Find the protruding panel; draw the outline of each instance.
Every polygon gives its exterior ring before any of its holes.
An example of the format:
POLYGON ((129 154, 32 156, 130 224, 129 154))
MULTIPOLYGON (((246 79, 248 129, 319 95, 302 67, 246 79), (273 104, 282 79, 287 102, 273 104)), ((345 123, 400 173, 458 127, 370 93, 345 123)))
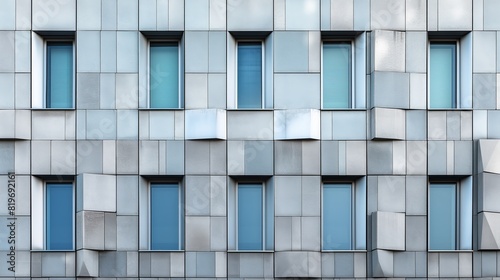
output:
POLYGON ((372 276, 375 277, 392 277, 394 273, 393 258, 393 252, 389 251, 381 250, 376 250, 372 252, 372 276))
POLYGON ((406 115, 404 110, 398 109, 376 108, 371 110, 371 139, 382 139, 405 140, 405 132, 406 115))
POLYGON ((187 140, 204 139, 226 139, 226 111, 221 109, 201 109, 197 110, 185 110, 185 119, 186 123, 185 130, 185 137, 187 140))
POLYGON ((483 212, 478 214, 478 244, 479 250, 500 250, 500 213, 483 212))
POLYGON ((400 251, 405 251, 405 213, 382 212, 378 211, 372 214, 372 246, 374 249, 378 249, 400 251))
POLYGON ((227 0, 227 27, 229 31, 245 30, 250 31, 273 30, 273 0, 227 0))
POLYGON ((99 277, 98 271, 99 263, 99 256, 97 251, 87 250, 78 250, 76 256, 76 277, 99 277))
POLYGON ((298 252, 275 252, 275 277, 321 277, 321 254, 318 252, 311 252, 302 251, 298 252))
POLYGON ((479 173, 483 172, 487 172, 491 173, 500 174, 500 161, 498 160, 500 157, 500 140, 492 140, 480 139, 479 142, 478 152, 479 156, 478 161, 478 171, 479 173))
POLYGON ((85 210, 111 212, 116 212, 116 177, 112 175, 86 174, 81 174, 77 176, 77 211, 85 210))
POLYGON ((295 110, 280 110, 274 111, 275 119, 274 125, 275 139, 278 140, 305 139, 320 139, 320 111, 313 109, 297 109, 295 110))

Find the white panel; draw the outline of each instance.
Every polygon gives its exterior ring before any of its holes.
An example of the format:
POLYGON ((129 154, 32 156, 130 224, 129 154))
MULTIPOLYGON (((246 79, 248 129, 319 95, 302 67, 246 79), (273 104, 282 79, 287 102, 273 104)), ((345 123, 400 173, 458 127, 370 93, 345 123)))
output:
POLYGON ((275 139, 281 140, 290 139, 320 139, 320 111, 313 109, 296 109, 294 110, 279 110, 275 111, 275 139))
POLYGON ((138 63, 139 71, 139 108, 148 108, 148 98, 149 94, 148 89, 148 75, 149 77, 148 68, 148 51, 149 53, 148 44, 148 39, 141 34, 139 36, 139 47, 138 45, 139 51, 138 57, 139 61, 138 63))
POLYGON ((366 33, 363 33, 355 38, 355 49, 354 53, 355 57, 355 94, 354 99, 355 108, 366 108, 366 47, 366 33))
POLYGON ((210 29, 213 30, 224 30, 226 25, 226 1, 224 0, 210 0, 210 16, 209 14, 210 20, 210 29))
POLYGON ((265 65, 264 73, 265 79, 264 77, 265 89, 264 94, 265 101, 264 108, 273 108, 274 104, 273 103, 274 98, 273 97, 274 88, 273 83, 273 76, 274 78, 273 71, 274 73, 273 64, 273 35, 271 34, 266 38, 264 46, 265 48, 265 60, 264 67, 265 65))
POLYGON ((355 208, 356 206, 355 213, 355 250, 366 250, 366 177, 362 177, 356 181, 355 190, 355 208))
POLYGON ((472 250, 472 203, 473 199, 472 188, 472 176, 470 176, 460 181, 460 235, 459 233, 460 241, 460 250, 472 250))
POLYGON ((36 177, 32 176, 31 189, 31 207, 32 211, 31 218, 31 228, 32 246, 32 250, 44 250, 44 186, 43 181, 36 177))
POLYGON ((234 109, 237 107, 236 104, 236 40, 227 32, 227 109, 234 109))
POLYGON ((42 37, 37 34, 38 33, 32 32, 32 58, 33 56, 32 65, 32 76, 31 74, 32 82, 32 108, 43 108, 44 104, 44 89, 43 91, 44 83, 43 81, 44 77, 44 41, 42 37))
POLYGON ((185 113, 185 139, 226 139, 226 111, 221 109, 200 109, 196 110, 186 110, 185 113))
POLYGON ((149 210, 148 187, 148 183, 143 177, 139 176, 139 250, 149 250, 149 210))
POLYGON ((468 34, 462 37, 460 41, 460 108, 472 108, 472 33, 468 33, 468 34))

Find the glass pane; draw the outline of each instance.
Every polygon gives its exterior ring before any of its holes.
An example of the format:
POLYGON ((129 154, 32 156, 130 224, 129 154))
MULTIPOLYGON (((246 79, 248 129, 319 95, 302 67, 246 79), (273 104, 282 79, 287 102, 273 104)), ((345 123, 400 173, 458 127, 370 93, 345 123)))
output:
POLYGON ((151 184, 150 196, 151 198, 151 249, 156 250, 176 250, 180 249, 179 242, 179 188, 178 184, 151 184))
POLYGON ((352 226, 351 220, 352 218, 352 195, 351 184, 325 184, 323 191, 323 246, 325 250, 351 250, 352 226))
POLYGON ((73 108, 73 46, 72 42, 49 42, 47 43, 46 80, 46 108, 73 108))
POLYGON ((430 46, 430 108, 456 108, 456 43, 432 43, 430 46))
POLYGON ((456 250, 456 188, 455 184, 432 184, 430 188, 430 211, 429 215, 430 245, 431 250, 456 250))
POLYGON ((71 183, 58 183, 56 184, 46 184, 46 246, 47 250, 73 250, 73 192, 71 183))
POLYGON ((238 250, 262 250, 263 248, 263 186, 260 184, 239 184, 238 189, 238 250))
POLYGON ((179 108, 179 66, 178 43, 151 43, 150 50, 150 108, 179 108))
POLYGON ((351 108, 352 68, 351 70, 352 56, 352 49, 350 43, 325 43, 323 47, 323 108, 351 108))
POLYGON ((240 42, 238 45, 238 75, 237 79, 238 87, 238 108, 262 108, 262 42, 240 42))

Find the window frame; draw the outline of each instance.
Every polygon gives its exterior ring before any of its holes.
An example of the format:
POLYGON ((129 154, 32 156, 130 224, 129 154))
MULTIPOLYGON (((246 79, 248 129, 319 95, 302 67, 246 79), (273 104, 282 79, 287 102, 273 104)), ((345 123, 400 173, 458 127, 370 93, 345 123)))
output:
POLYGON ((427 100, 427 109, 432 110, 448 110, 461 109, 461 82, 461 58, 460 39, 428 39, 427 50, 428 54, 427 59, 427 93, 428 91, 427 100), (431 107, 431 89, 430 82, 432 73, 431 72, 431 45, 434 44, 440 44, 438 43, 445 44, 455 45, 455 84, 454 101, 451 108, 445 108, 437 107, 435 108, 431 107))
POLYGON ((235 101, 236 109, 243 110, 258 110, 265 109, 265 89, 266 85, 265 74, 265 54, 266 56, 265 49, 265 39, 237 39, 235 46, 235 68, 236 72, 235 79, 235 101), (238 82, 239 70, 238 66, 239 56, 238 49, 239 51, 239 42, 253 43, 257 43, 257 42, 261 43, 261 101, 261 106, 257 108, 240 108, 238 105, 239 96, 238 89, 238 82))
POLYGON ((49 39, 47 38, 43 40, 43 108, 53 110, 70 110, 76 108, 76 50, 75 40, 67 38, 51 38, 49 39), (72 49, 72 91, 71 93, 72 103, 71 107, 65 108, 59 108, 47 107, 48 91, 47 86, 48 72, 47 74, 48 62, 48 44, 52 42, 59 42, 61 43, 66 42, 71 43, 72 49))
POLYGON ((75 185, 73 181, 44 181, 43 184, 43 249, 46 251, 74 251, 76 246, 76 242, 75 237, 76 232, 75 228, 76 222, 76 204, 75 189, 75 185), (48 242, 47 225, 48 221, 47 212, 47 185, 51 184, 58 185, 65 184, 70 184, 72 187, 72 226, 71 224, 72 232, 71 236, 72 238, 72 249, 61 249, 63 250, 56 249, 48 249, 48 242))
POLYGON ((461 221, 460 220, 460 199, 461 201, 460 187, 458 182, 448 181, 443 181, 441 182, 433 182, 429 183, 428 211, 428 247, 429 251, 454 251, 459 250, 460 234, 459 230, 461 221), (430 191, 433 185, 454 185, 455 197, 455 225, 453 229, 455 238, 454 247, 453 249, 432 249, 431 246, 431 205, 430 201, 431 197, 430 191))
POLYGON ((183 205, 184 207, 184 199, 183 190, 182 186, 180 182, 164 181, 149 181, 147 187, 147 214, 148 234, 147 238, 148 242, 147 246, 149 251, 170 251, 168 252, 183 251, 184 249, 184 231, 185 233, 184 225, 185 227, 184 219, 185 215, 183 205), (159 185, 164 184, 173 184, 177 185, 178 191, 178 195, 179 203, 178 207, 179 209, 178 222, 179 230, 178 235, 178 239, 179 245, 177 249, 152 249, 152 215, 151 186, 155 184, 159 185))
POLYGON ((320 68, 321 76, 320 74, 321 104, 321 109, 328 110, 348 110, 356 108, 356 80, 355 82, 356 74, 356 63, 355 59, 356 55, 355 50, 355 38, 348 38, 342 39, 341 37, 337 39, 322 39, 321 44, 321 64, 320 68), (325 96, 324 87, 324 47, 325 43, 328 44, 339 44, 346 43, 349 42, 351 49, 351 55, 350 59, 351 69, 350 79, 351 89, 349 93, 349 106, 345 108, 325 108, 324 103, 324 94, 325 96))
POLYGON ((183 102, 182 95, 181 84, 183 80, 182 75, 185 75, 181 71, 182 67, 181 62, 182 64, 181 49, 181 44, 180 40, 172 39, 148 39, 147 42, 147 81, 146 85, 147 89, 147 109, 156 110, 168 110, 183 109, 183 102), (177 65, 178 73, 178 85, 177 92, 178 102, 177 107, 161 107, 155 108, 151 107, 151 90, 150 86, 151 78, 151 70, 150 66, 151 58, 151 43, 155 44, 156 43, 176 43, 178 51, 178 61, 177 65))
POLYGON ((266 205, 266 184, 263 182, 237 182, 235 190, 235 197, 236 197, 235 201, 236 211, 235 220, 236 224, 235 231, 236 243, 235 243, 237 251, 245 251, 243 252, 252 251, 265 251, 266 243, 266 216, 267 212, 266 205), (239 197, 238 198, 239 188, 240 185, 262 185, 262 192, 261 190, 262 197, 262 215, 261 219, 262 231, 261 233, 262 237, 262 241, 261 248, 253 250, 243 249, 239 249, 239 219, 238 221, 239 213, 239 207, 238 203, 239 197))

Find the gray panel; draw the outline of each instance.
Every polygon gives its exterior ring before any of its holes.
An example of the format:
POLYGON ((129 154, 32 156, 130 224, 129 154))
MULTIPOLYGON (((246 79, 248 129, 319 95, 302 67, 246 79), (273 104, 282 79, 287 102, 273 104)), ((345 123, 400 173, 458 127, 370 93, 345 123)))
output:
MULTIPOLYGON (((212 108, 225 109, 226 107, 226 74, 208 74, 208 108, 212 108)), ((209 64, 210 67, 213 64, 209 64)))
POLYGON ((406 176, 406 215, 425 215, 427 212, 427 176, 406 176))
POLYGON ((203 0, 199 1, 193 0, 185 0, 185 30, 207 30, 209 27, 209 0, 203 0))
POLYGON ((201 32, 189 31, 185 33, 185 72, 208 72, 209 52, 209 32, 201 32))
POLYGON ((208 176, 186 176, 185 181, 185 207, 186 215, 210 215, 210 197, 206 194, 210 194, 210 181, 208 176))
POLYGON ((367 151, 368 159, 368 174, 392 174, 393 157, 392 152, 392 142, 382 142, 368 141, 367 145, 368 153, 367 151))
POLYGON ((117 173, 122 174, 138 174, 138 141, 117 141, 116 150, 117 173))
POLYGON ((484 12, 484 29, 487 30, 499 30, 500 28, 500 17, 499 19, 498 14, 499 13, 495 12, 500 10, 500 2, 499 2, 495 0, 484 0, 484 10, 481 12, 484 12))
POLYGON ((458 277, 458 264, 459 266, 458 257, 458 253, 440 253, 439 256, 439 276, 442 277, 458 277))
POLYGON ((186 235, 185 246, 186 250, 193 251, 210 251, 210 217, 201 217, 187 216, 185 219, 185 229, 186 235))
POLYGON ((407 170, 406 171, 408 175, 425 175, 427 172, 427 143, 424 141, 406 141, 407 148, 406 153, 406 166, 407 170))
POLYGON ((475 31, 473 38, 473 72, 478 73, 492 73, 496 72, 496 32, 485 32, 475 31))
POLYGON ((394 277, 415 277, 416 273, 416 268, 415 253, 413 252, 395 252, 394 255, 394 277))
POLYGON ((215 253, 213 252, 200 252, 196 253, 196 276, 201 277, 214 277, 215 275, 215 253))
POLYGON ((0 66, 0 72, 14 72, 14 61, 15 55, 14 57, 15 44, 11 43, 15 35, 14 31, 0 31, 0 60, 2 63, 0 66))
POLYGON ((102 1, 102 14, 107 15, 104 17, 102 17, 102 29, 105 30, 116 30, 117 20, 117 0, 105 0, 107 1, 102 1))
MULTIPOLYGON (((373 44, 372 49, 372 69, 376 71, 390 71, 405 72, 405 32, 382 30, 375 30, 372 34, 372 39, 371 43, 373 44)), ((397 9, 403 7, 404 7, 404 1, 400 0, 377 0, 377 2, 372 2, 372 4, 376 3, 395 3, 391 5, 397 9)), ((399 16, 403 18, 403 25, 404 23, 404 13, 402 12, 399 16)), ((372 17, 372 24, 379 19, 372 17)), ((372 11, 375 7, 372 5, 372 11)), ((393 17, 397 18, 398 16, 393 17)))
POLYGON ((117 215, 138 215, 138 177, 134 176, 117 176, 116 181, 117 179, 117 215))
MULTIPOLYGON (((426 72, 427 68, 427 36, 426 32, 406 32, 406 72, 418 72, 422 73, 426 72)), ((420 1, 419 5, 425 6, 425 2, 420 1)))
POLYGON ((139 91, 138 84, 138 74, 116 74, 116 109, 134 109, 138 108, 138 95, 139 91))
POLYGON ((228 139, 233 140, 254 140, 258 139, 263 140, 272 140, 274 131, 273 120, 273 112, 269 111, 227 111, 227 129, 228 139))
POLYGON ((339 154, 339 141, 321 141, 321 174, 326 175, 339 175, 339 166, 338 162, 339 154))
POLYGON ((117 250, 138 250, 138 216, 117 216, 117 250))
POLYGON ((301 216, 301 200, 302 192, 301 181, 299 176, 276 176, 275 179, 275 216, 301 216))
POLYGON ((2 74, 4 73, 0 74, 0 87, 4 88, 4 93, 0 98, 1 105, 0 106, 1 109, 14 109, 15 90, 14 89, 14 74, 2 74))
POLYGON ((273 156, 274 146, 272 141, 244 141, 244 171, 246 175, 269 175, 273 174, 274 169, 273 168, 274 158, 273 156))
POLYGON ((75 30, 76 20, 76 1, 64 1, 60 3, 56 2, 39 0, 33 0, 33 8, 32 12, 33 16, 33 29, 40 30, 75 30))
POLYGON ((170 254, 165 252, 161 252, 163 253, 152 253, 151 256, 151 276, 154 277, 163 277, 170 276, 170 265, 170 254))
POLYGON ((77 53, 77 72, 100 72, 100 40, 101 36, 99 31, 79 31, 76 36, 77 40, 77 47, 76 45, 77 53))
POLYGON ((96 73, 97 74, 83 73, 78 73, 77 76, 78 87, 77 88, 77 98, 76 96, 77 104, 78 109, 99 109, 100 103, 100 99, 99 95, 100 91, 100 75, 96 73))
POLYGON ((468 0, 438 0, 438 30, 472 30, 472 1, 468 0))
MULTIPOLYGON (((121 31, 117 33, 117 72, 131 72, 133 73, 138 71, 138 36, 137 32, 121 31)), ((120 0, 123 1, 133 2, 135 0, 120 0)))
POLYGON ((278 141, 274 143, 276 147, 275 154, 276 159, 275 164, 275 174, 300 174, 302 171, 302 142, 298 141, 278 141))
POLYGON ((446 171, 447 164, 446 143, 445 141, 428 141, 428 171, 429 175, 440 175, 447 174, 446 171))
POLYGON ((185 150, 186 174, 209 174, 210 165, 209 167, 210 159, 209 155, 210 147, 210 142, 189 141, 185 141, 185 150))
POLYGON ((80 30, 101 30, 101 0, 91 0, 89 1, 77 1, 77 28, 80 30))
POLYGON ((286 30, 319 30, 319 0, 300 0, 298 1, 288 1, 285 6, 286 14, 286 30))
POLYGON ((427 119, 426 112, 423 110, 410 110, 406 112, 406 128, 407 126, 406 135, 406 140, 426 140, 426 133, 427 127, 426 123, 427 119))
POLYGON ((308 32, 294 32, 289 31, 285 32, 274 32, 274 68, 275 72, 308 72, 309 64, 308 60, 309 46, 308 38, 309 34, 308 32))
POLYGON ((137 30, 138 26, 138 0, 117 0, 117 28, 123 30, 137 30))
POLYGON ((405 0, 372 0, 371 5, 371 25, 373 29, 382 29, 401 30, 405 30, 405 0))
POLYGON ((255 253, 248 253, 246 254, 240 254, 239 259, 239 277, 264 277, 264 266, 263 268, 264 261, 263 254, 255 253))
POLYGON ((454 174, 459 175, 472 175, 473 155, 473 145, 472 141, 454 141, 454 174))
POLYGON ((227 27, 229 31, 244 30, 250 31, 269 30, 273 29, 273 0, 227 0, 227 27))
POLYGON ((427 24, 426 19, 427 21, 427 13, 426 0, 406 0, 406 30, 425 30, 427 24))
POLYGON ((104 277, 126 277, 127 275, 126 271, 127 271, 127 252, 99 252, 99 276, 104 277))
MULTIPOLYGON (((114 31, 102 31, 101 34, 101 72, 116 72, 117 62, 117 33, 114 31)), ((106 15, 107 18, 110 15, 106 15)))
MULTIPOLYGON (((497 83, 497 74, 473 74, 473 109, 496 109, 497 97, 496 93, 497 83)), ((490 55, 488 59, 491 59, 490 55)))
POLYGON ((339 30, 352 30, 354 22, 354 1, 332 0, 331 3, 331 25, 332 29, 339 30))
MULTIPOLYGON (((0 158, 2 159, 0 162, 0 174, 6 174, 9 172, 14 172, 15 158, 15 146, 13 141, 4 141, 0 142, 0 158)), ((37 164, 34 162, 35 158, 32 159, 33 164, 37 164)), ((35 156, 35 153, 33 153, 33 156, 35 156)), ((42 156, 44 155, 39 155, 42 156)))
POLYGON ((336 253, 335 256, 334 271, 335 277, 354 277, 354 257, 353 253, 336 253))
POLYGON ((274 79, 275 77, 275 101, 274 99, 275 109, 320 109, 320 74, 275 74, 274 79))
POLYGON ((332 139, 337 140, 366 140, 366 111, 333 111, 332 114, 332 139))
POLYGON ((488 138, 496 138, 496 139, 500 138, 500 126, 498 125, 500 122, 500 111, 487 111, 487 132, 488 138))
POLYGON ((377 107, 397 108, 408 109, 409 107, 409 73, 383 72, 376 71, 371 75, 373 89, 372 96, 373 103, 372 106, 377 107))
POLYGON ((406 216, 406 251, 420 251, 425 252, 427 249, 427 220, 425 216, 406 216))
POLYGON ((405 178, 402 176, 379 176, 378 179, 378 208, 380 211, 397 212, 405 212, 405 178))
POLYGON ((209 54, 208 58, 209 64, 208 63, 209 72, 226 72, 226 32, 219 32, 213 31, 209 33, 209 54))
POLYGON ((138 139, 138 111, 132 110, 117 110, 117 139, 138 139))
POLYGON ((66 252, 47 252, 41 254, 41 277, 66 277, 66 252))

